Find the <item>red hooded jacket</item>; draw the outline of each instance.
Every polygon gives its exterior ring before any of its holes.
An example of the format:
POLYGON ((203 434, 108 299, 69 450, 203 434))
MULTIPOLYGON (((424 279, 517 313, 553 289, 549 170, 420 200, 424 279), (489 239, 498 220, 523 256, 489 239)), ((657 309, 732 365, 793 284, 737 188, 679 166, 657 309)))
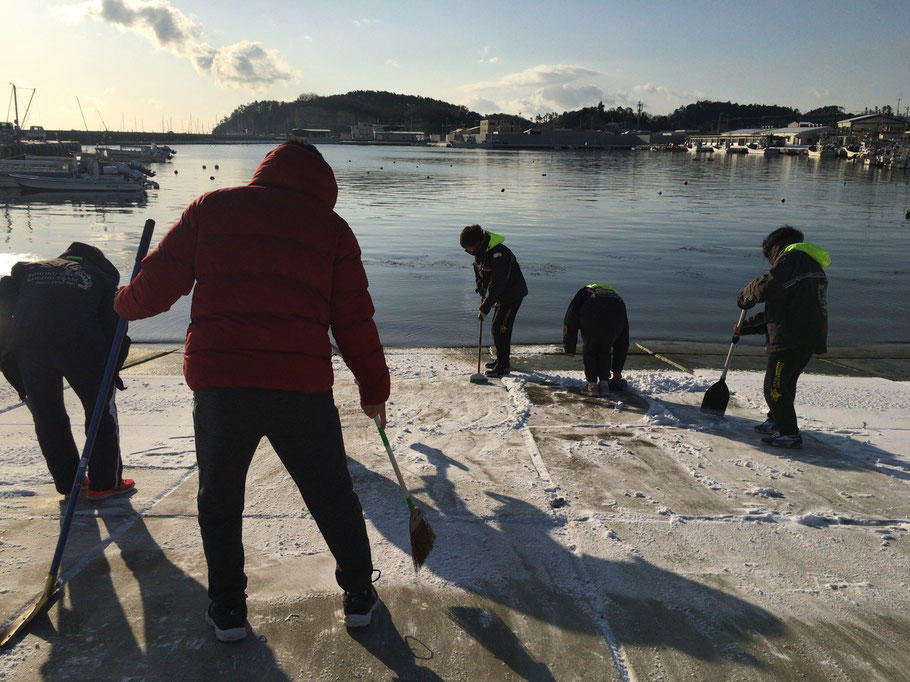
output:
POLYGON ((389 398, 390 378, 373 317, 374 310, 358 243, 348 224, 333 211, 338 191, 332 168, 316 154, 296 145, 284 144, 267 153, 248 185, 216 190, 197 197, 143 261, 139 275, 115 297, 115 309, 126 320, 146 318, 168 310, 179 297, 193 292, 190 321, 185 340, 184 374, 190 389, 237 386, 311 392, 329 390, 333 383, 329 328, 346 362, 359 382, 362 404, 380 404, 389 398))

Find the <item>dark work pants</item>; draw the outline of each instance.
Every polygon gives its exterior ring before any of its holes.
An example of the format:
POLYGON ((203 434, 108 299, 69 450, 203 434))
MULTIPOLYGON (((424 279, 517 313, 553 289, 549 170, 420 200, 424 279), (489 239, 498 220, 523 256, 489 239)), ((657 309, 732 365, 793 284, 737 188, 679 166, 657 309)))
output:
POLYGON ((609 380, 611 372, 621 374, 626 358, 629 345, 629 326, 624 314, 622 317, 610 318, 616 323, 612 325, 587 328, 583 323, 580 329, 583 342, 583 356, 585 376, 588 382, 595 383, 609 380))
POLYGON ((794 405, 797 383, 799 377, 812 355, 811 350, 801 349, 769 353, 764 383, 764 395, 770 411, 769 416, 774 419, 779 431, 783 435, 795 435, 799 433, 794 405))
MULTIPOLYGON (((33 417, 38 442, 58 492, 66 495, 72 490, 80 456, 72 433, 70 421, 64 405, 63 379, 66 379, 82 403, 86 431, 89 426, 103 375, 106 359, 99 356, 94 361, 83 356, 74 358, 66 349, 60 350, 29 349, 16 351, 15 358, 27 396, 26 403, 33 417)), ((89 463, 90 489, 105 490, 115 487, 121 481, 122 465, 119 444, 119 428, 113 390, 102 415, 89 463)))
POLYGON ((261 439, 266 437, 299 489, 303 499, 336 561, 336 581, 345 591, 360 591, 370 584, 372 572, 371 553, 361 506, 348 471, 340 422, 331 391, 312 393, 237 387, 199 389, 194 392, 194 411, 195 441, 199 470, 198 513, 204 551, 208 566, 209 598, 230 608, 244 603, 247 580, 244 570, 244 551, 242 541, 242 521, 246 476, 254 453, 261 439))
POLYGON ((491 323, 493 340, 496 351, 496 358, 497 368, 510 369, 510 354, 511 340, 515 317, 523 299, 511 303, 494 306, 491 323))

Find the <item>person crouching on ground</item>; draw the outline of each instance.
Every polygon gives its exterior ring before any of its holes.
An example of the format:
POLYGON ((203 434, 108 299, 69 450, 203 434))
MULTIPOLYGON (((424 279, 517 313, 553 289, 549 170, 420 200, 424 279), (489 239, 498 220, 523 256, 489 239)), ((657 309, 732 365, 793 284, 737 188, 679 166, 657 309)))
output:
MULTIPOLYGON (((58 492, 68 496, 73 489, 80 458, 64 403, 63 380, 68 382, 83 405, 86 431, 91 421, 118 322, 112 303, 121 274, 97 247, 74 241, 57 259, 15 263, 9 276, 0 279, 0 303, 5 331, 0 340, 0 367, 31 412, 39 445, 58 492)), ((135 486, 133 479, 123 479, 114 387, 108 387, 110 395, 104 406, 90 458, 88 472, 81 483, 90 501, 130 492, 135 486)), ((118 367, 122 364, 129 346, 125 337, 118 367)), ((117 376, 117 388, 124 387, 117 376)))
POLYGON ((602 283, 593 283, 581 288, 572 299, 565 315, 563 329, 563 346, 566 354, 575 357, 578 334, 580 330, 583 342, 583 358, 586 383, 581 390, 588 395, 600 395, 612 390, 623 390, 628 383, 621 377, 629 346, 629 326, 624 302, 616 290, 602 283))
POLYGON ((336 562, 335 579, 343 591, 343 623, 349 627, 367 627, 380 600, 371 582, 373 567, 363 512, 348 470, 338 411, 334 403, 330 329, 345 361, 358 382, 362 412, 385 425, 385 404, 390 392, 390 377, 373 316, 374 310, 357 240, 348 224, 334 210, 338 189, 332 169, 315 147, 295 137, 266 154, 248 185, 214 190, 195 199, 144 261, 139 275, 115 297, 116 310, 126 319, 145 318, 168 310, 179 297, 193 292, 184 356, 184 375, 194 394, 195 445, 199 471, 198 518, 208 570, 209 605, 205 617, 221 642, 246 638, 247 590, 241 529, 247 471, 261 438, 267 438, 298 488, 336 562))
POLYGON ((750 281, 737 296, 737 305, 745 311, 758 303, 765 302, 764 311, 745 320, 742 325, 733 327, 735 336, 766 333, 768 361, 764 382, 764 395, 769 408, 767 420, 754 428, 764 435, 761 441, 772 446, 798 448, 802 446, 794 405, 798 378, 813 354, 826 353, 827 325, 827 279, 824 269, 831 261, 828 253, 815 244, 803 241, 803 232, 786 225, 771 232, 762 242, 762 254, 772 264, 769 272, 750 281))
POLYGON ((503 244, 505 237, 483 229, 480 225, 474 224, 464 227, 460 234, 460 244, 465 251, 474 257, 473 266, 477 293, 482 297, 477 318, 482 322, 491 309, 495 309, 491 322, 496 358, 486 364, 486 375, 490 377, 500 377, 510 373, 510 351, 512 331, 517 312, 528 290, 518 262, 511 250, 503 244))

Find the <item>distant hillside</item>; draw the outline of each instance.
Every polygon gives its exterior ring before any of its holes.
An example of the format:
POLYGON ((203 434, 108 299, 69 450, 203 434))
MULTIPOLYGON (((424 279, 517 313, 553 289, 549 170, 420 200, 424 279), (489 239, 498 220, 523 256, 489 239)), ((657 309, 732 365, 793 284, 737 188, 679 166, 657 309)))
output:
POLYGON ((341 95, 321 96, 305 93, 292 102, 259 101, 239 106, 212 131, 215 136, 234 133, 284 135, 294 128, 315 128, 330 129, 336 134, 349 131, 351 125, 360 122, 391 124, 432 134, 442 134, 456 128, 477 126, 482 118, 508 119, 522 126, 532 126, 545 130, 557 128, 577 130, 637 129, 652 130, 699 130, 704 132, 766 126, 783 126, 795 120, 809 121, 830 126, 838 120, 852 116, 839 106, 826 106, 803 114, 797 109, 777 105, 743 104, 705 100, 679 107, 669 115, 653 115, 627 107, 605 108, 603 104, 560 114, 555 112, 536 116, 531 120, 511 115, 499 114, 483 116, 464 107, 429 98, 378 91, 354 91, 341 95))
POLYGON ((285 135, 293 128, 316 128, 331 129, 334 133, 349 132, 350 126, 359 122, 392 124, 430 133, 443 133, 454 128, 477 125, 481 115, 464 107, 429 98, 378 91, 354 91, 342 95, 320 96, 309 94, 302 95, 292 102, 258 101, 239 107, 213 129, 214 136, 230 133, 268 134, 285 135))

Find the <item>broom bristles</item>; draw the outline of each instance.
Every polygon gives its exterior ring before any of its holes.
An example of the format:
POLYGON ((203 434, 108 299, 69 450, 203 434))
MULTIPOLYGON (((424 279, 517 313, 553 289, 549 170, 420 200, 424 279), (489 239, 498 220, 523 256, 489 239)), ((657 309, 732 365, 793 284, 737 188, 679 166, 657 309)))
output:
POLYGON ((435 544, 435 533, 430 525, 424 517, 422 510, 413 507, 410 509, 409 528, 411 550, 411 557, 416 571, 422 566, 435 544))

